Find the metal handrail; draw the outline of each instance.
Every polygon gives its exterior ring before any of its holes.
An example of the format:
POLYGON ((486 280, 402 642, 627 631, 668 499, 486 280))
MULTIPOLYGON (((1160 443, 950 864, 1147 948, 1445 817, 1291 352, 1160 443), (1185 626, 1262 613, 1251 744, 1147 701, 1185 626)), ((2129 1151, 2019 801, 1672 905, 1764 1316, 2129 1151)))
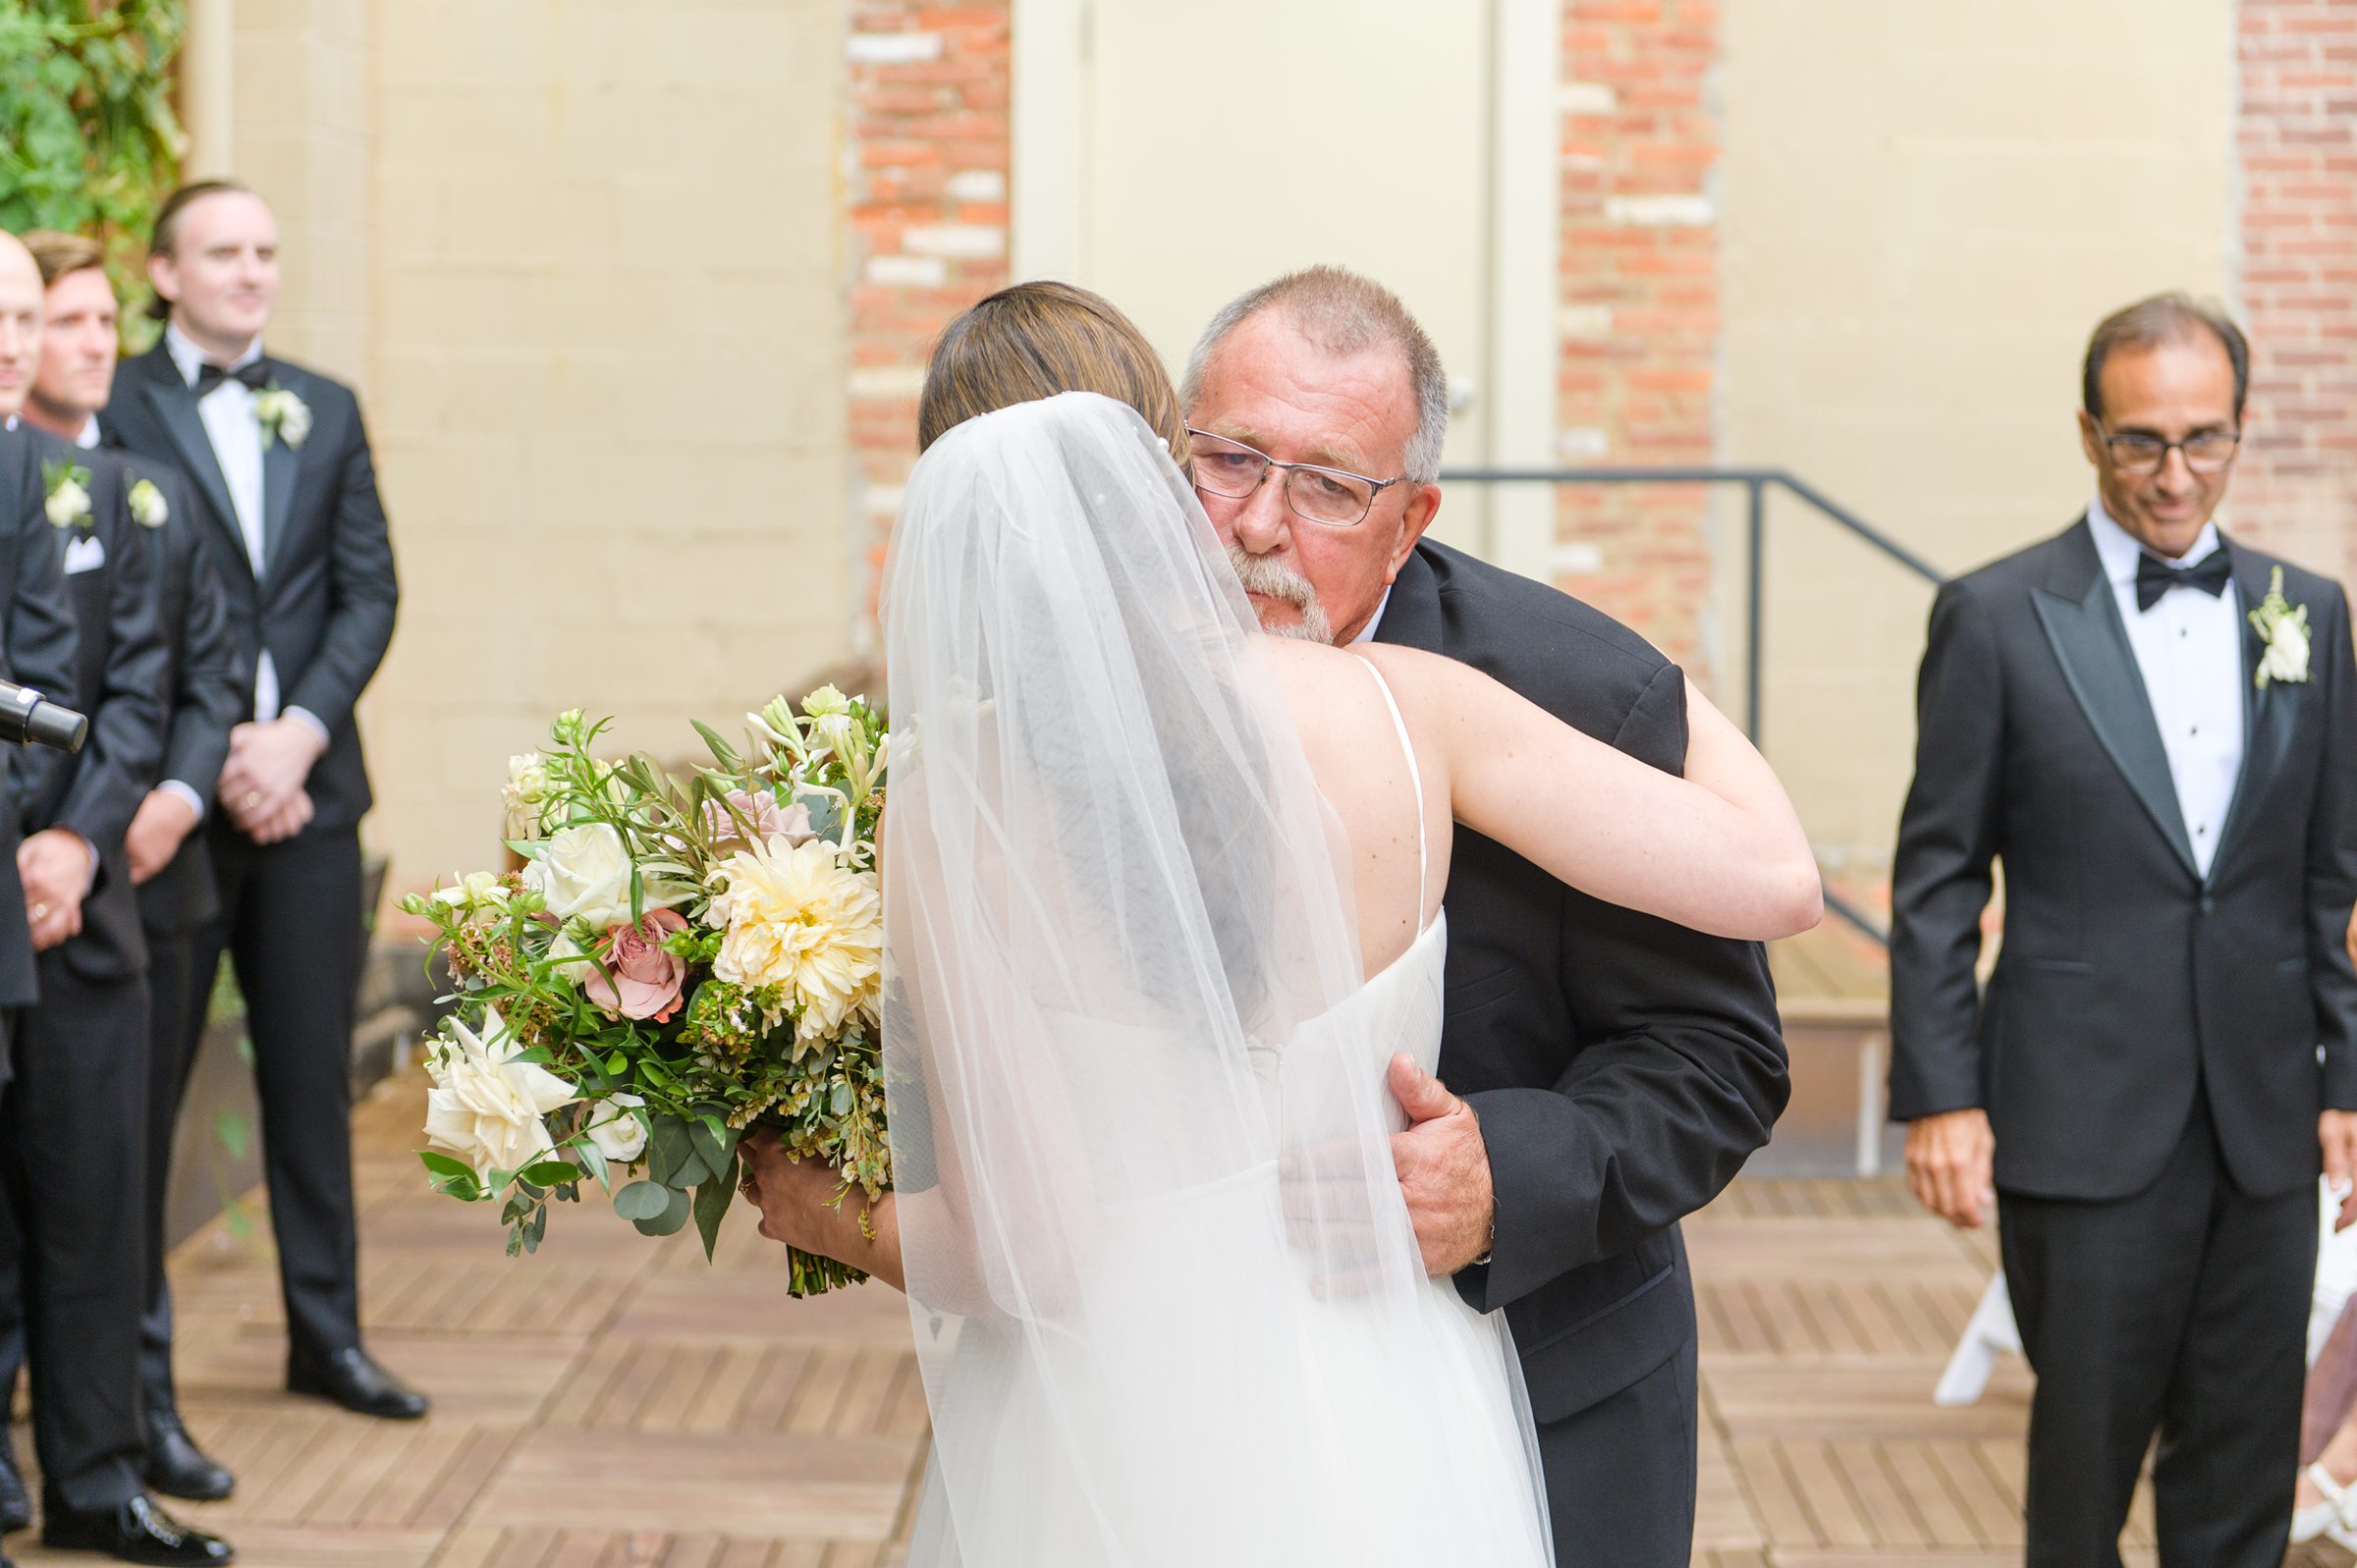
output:
MULTIPOLYGON (((1748 540, 1745 731, 1756 743, 1761 730, 1766 500, 1768 489, 1779 486, 1921 579, 1938 587, 1946 575, 1911 550, 1804 480, 1781 468, 1665 465, 1554 468, 1473 468, 1444 471, 1441 482, 1474 484, 1739 484, 1745 487, 1748 540)), ((1863 910, 1829 890, 1825 895, 1827 909, 1887 948, 1890 933, 1863 910)))

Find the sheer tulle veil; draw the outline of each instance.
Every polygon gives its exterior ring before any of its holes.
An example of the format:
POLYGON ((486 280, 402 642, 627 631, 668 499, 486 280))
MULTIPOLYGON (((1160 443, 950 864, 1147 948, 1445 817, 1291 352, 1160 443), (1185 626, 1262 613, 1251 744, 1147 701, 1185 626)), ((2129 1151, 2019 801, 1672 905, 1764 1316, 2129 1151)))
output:
POLYGON ((1362 985, 1343 858, 1293 728, 1263 669, 1253 617, 1182 474, 1134 410, 1091 394, 1009 406, 952 429, 916 465, 893 541, 883 597, 895 760, 885 830, 887 994, 884 1039, 904 1258, 936 1451, 910 1562, 990 1565, 1451 1560, 1462 1528, 1446 1507, 1404 1524, 1396 1486, 1446 1498, 1453 1468, 1500 1458, 1450 1452, 1412 1364, 1380 1391, 1398 1435, 1336 1433, 1337 1335, 1412 1353, 1435 1309, 1388 1157, 1396 1110, 1358 1035, 1327 1020, 1362 985))

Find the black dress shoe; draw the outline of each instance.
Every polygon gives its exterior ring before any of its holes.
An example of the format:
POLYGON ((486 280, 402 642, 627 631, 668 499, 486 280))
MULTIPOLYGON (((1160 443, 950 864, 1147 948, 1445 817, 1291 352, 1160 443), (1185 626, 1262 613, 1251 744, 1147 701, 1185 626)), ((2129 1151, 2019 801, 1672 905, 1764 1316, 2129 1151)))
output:
POLYGON ((42 1544, 55 1549, 101 1552, 126 1562, 163 1568, 197 1568, 234 1562, 236 1554, 227 1542, 175 1521, 142 1493, 110 1510, 82 1514, 61 1507, 54 1495, 43 1498, 42 1544))
POLYGON ((413 1420, 423 1418, 431 1408, 426 1395, 410 1388, 374 1362, 364 1351, 356 1347, 317 1356, 299 1350, 290 1354, 287 1382, 289 1391, 325 1398, 358 1414, 389 1420, 413 1420))
POLYGON ((13 1533, 27 1528, 31 1522, 31 1505, 4 1432, 0 1432, 0 1534, 13 1533))
POLYGON ((234 1476, 198 1448, 174 1409, 150 1410, 143 1421, 147 1444, 145 1476, 151 1489, 166 1496, 196 1501, 213 1501, 229 1497, 234 1489, 234 1476))

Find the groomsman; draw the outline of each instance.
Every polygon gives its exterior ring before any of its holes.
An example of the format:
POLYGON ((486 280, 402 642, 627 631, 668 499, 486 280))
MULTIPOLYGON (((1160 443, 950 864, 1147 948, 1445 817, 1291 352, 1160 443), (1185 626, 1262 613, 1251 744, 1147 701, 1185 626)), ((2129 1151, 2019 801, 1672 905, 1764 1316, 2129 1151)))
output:
MULTIPOLYGON (((17 852, 41 995, 16 1029, 21 1080, 0 1124, 0 1176, 14 1232, 43 1487, 43 1543, 159 1565, 228 1562, 229 1547, 165 1516, 147 1496, 137 1392, 145 1131, 144 956, 121 841, 161 755, 164 651, 156 623, 151 555, 132 518, 124 464, 36 430, 31 435, 43 465, 44 514, 76 625, 77 654, 62 699, 90 716, 83 749, 21 803, 28 833, 17 852)), ((44 305, 43 280, 33 259, 13 238, 0 246, 0 292, 44 305)), ((0 390, 0 414, 19 416, 30 380, 0 390)))
POLYGON ((1891 1116, 1908 1122, 1909 1180, 1925 1204, 1961 1226, 1984 1222, 1994 1194, 2006 1278, 2036 1383, 2028 1441, 2027 1562, 2114 1566, 2132 1490, 2157 1430, 2156 1523, 2162 1561, 2217 1568, 2277 1568, 2285 1549, 2296 1476, 2319 1168, 2347 1177, 2357 1159, 2357 978, 2343 941, 2357 885, 2357 670, 2341 587, 2227 537, 2215 523, 2242 438, 2249 352, 2240 330, 2217 308, 2173 294, 2130 305, 2098 325, 2086 352, 2078 427, 2096 495, 2061 534, 1946 585, 1935 604, 1920 680, 1917 770, 1901 822, 1893 874, 1891 1116), (1975 982, 1983 913, 2004 863, 2003 944, 1985 991, 1975 982))
POLYGON ((361 1346, 349 1123, 349 1059, 362 935, 359 819, 372 802, 353 709, 390 643, 398 594, 392 551, 358 406, 352 390, 313 370, 264 354, 261 339, 276 297, 278 235, 261 198, 232 182, 204 182, 180 189, 159 209, 147 262, 164 341, 128 364, 104 421, 134 453, 183 465, 194 489, 193 514, 229 593, 234 643, 249 689, 203 827, 221 908, 193 940, 181 1027, 191 1050, 219 953, 229 950, 246 1000, 262 1115, 265 1169, 289 1332, 288 1386, 368 1415, 409 1420, 426 1414, 428 1401, 376 1364, 361 1346))
MULTIPOLYGON (((12 417, 0 416, 0 678, 53 693, 67 689, 73 673, 74 633, 44 509, 42 474, 30 435, 12 417)), ((35 961, 15 856, 23 800, 45 789, 63 759, 43 748, 0 750, 0 1137, 15 1109, 13 1036, 19 1013, 37 999, 35 961)), ((21 400, 37 361, 41 314, 36 273, 29 288, 11 264, 11 241, 0 234, 0 398, 21 400)), ((9 1488, 14 1470, 0 1469, 0 1536, 28 1524, 29 1510, 21 1486, 9 1488)), ((0 1457, 6 1454, 5 1422, 0 1420, 0 1457)))
MULTIPOLYGON (((230 730, 239 719, 242 688, 230 636, 226 593, 201 540, 181 470, 130 455, 98 417, 110 398, 118 361, 118 307, 98 243, 81 236, 37 232, 25 237, 47 287, 42 355, 24 415, 28 422, 126 468, 135 537, 153 559, 156 617, 165 654, 168 712, 159 781, 145 791, 129 826, 122 857, 146 950, 146 1017, 140 1020, 148 1068, 145 1145, 145 1311, 141 1322, 140 1391, 148 1485, 165 1495, 209 1501, 229 1495, 234 1478, 198 1450, 180 1418, 171 1371, 168 1309, 164 1294, 165 1209, 175 1130, 188 1073, 186 1013, 192 931, 215 911, 209 862, 200 838, 192 838, 228 754, 230 730)), ((0 1342, 0 1386, 13 1369, 8 1343, 0 1342)))

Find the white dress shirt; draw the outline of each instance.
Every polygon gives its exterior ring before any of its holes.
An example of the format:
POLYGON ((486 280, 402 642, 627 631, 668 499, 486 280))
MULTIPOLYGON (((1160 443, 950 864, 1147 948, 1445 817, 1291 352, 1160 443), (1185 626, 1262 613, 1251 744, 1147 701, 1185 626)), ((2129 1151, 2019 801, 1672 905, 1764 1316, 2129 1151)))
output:
POLYGON ((1351 640, 1353 645, 1373 642, 1388 605, 1391 590, 1388 586, 1364 628, 1351 640))
MULTIPOLYGON (((223 379, 200 402, 197 407, 229 493, 255 580, 260 583, 264 575, 264 501, 263 433, 254 406, 254 392, 236 379, 223 379)), ((281 715, 281 685, 271 654, 265 647, 257 655, 254 719, 265 722, 281 715)), ((193 388, 207 356, 174 324, 164 331, 168 351, 185 382, 193 388)), ((223 369, 233 372, 260 359, 263 351, 258 337, 223 369)), ((285 711, 307 722, 326 742, 329 734, 323 722, 298 706, 285 711)))
POLYGON ((74 443, 77 447, 85 450, 94 450, 101 445, 101 437, 96 416, 92 415, 87 419, 83 428, 76 437, 74 443))
MULTIPOLYGON (((2088 518, 2105 573, 2111 584, 2161 734, 2198 873, 2209 876, 2243 760, 2245 676, 2241 632, 2244 608, 2232 580, 2215 597, 2190 587, 2170 587, 2149 611, 2139 609, 2135 578, 2143 546, 2107 514, 2099 498, 2089 506, 2088 518)), ((2206 524, 2190 551, 2172 566, 2188 568, 2224 547, 2214 524, 2206 524)))

